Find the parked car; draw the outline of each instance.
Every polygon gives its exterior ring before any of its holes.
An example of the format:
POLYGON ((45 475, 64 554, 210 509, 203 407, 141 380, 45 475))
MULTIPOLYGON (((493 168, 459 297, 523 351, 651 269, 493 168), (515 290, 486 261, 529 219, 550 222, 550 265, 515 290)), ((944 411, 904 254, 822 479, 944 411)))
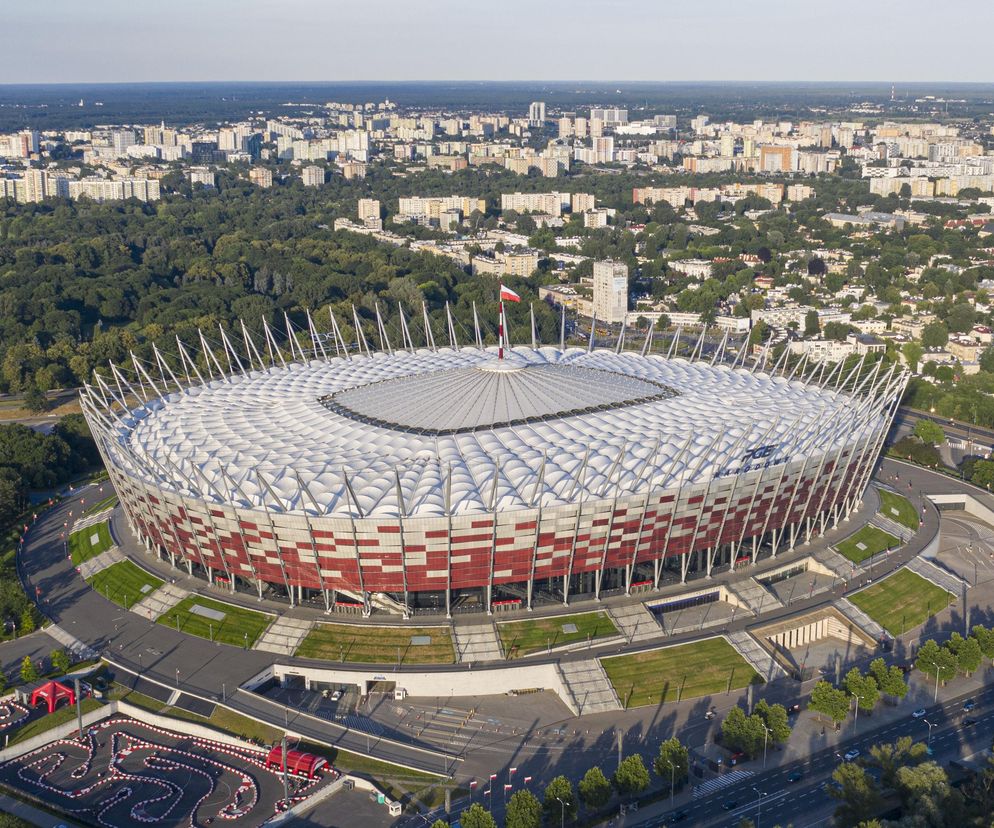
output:
POLYGON ((857 748, 852 748, 844 754, 845 761, 852 761, 860 756, 860 752, 857 748))
POLYGON ((704 718, 708 721, 716 717, 716 712, 714 708, 710 708, 705 714, 704 718))
POLYGON ((745 759, 745 754, 741 751, 737 751, 732 753, 729 759, 729 765, 733 766, 745 759))

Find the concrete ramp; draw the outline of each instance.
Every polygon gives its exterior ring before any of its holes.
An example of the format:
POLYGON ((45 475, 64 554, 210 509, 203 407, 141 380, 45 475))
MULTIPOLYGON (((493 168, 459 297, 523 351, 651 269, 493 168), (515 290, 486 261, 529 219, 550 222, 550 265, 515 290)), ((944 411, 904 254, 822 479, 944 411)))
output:
POLYGON ((662 630, 653 614, 642 603, 608 607, 608 614, 629 643, 633 643, 662 635, 662 630))
POLYGON ((255 644, 253 649, 289 656, 293 655, 313 626, 313 621, 309 620, 280 616, 269 626, 255 644))
POLYGON ((493 623, 470 625, 454 625, 452 629, 457 662, 499 661, 503 659, 503 655, 493 623))
POLYGON ((784 670, 766 649, 762 647, 756 639, 749 633, 745 631, 738 631, 725 636, 726 639, 759 674, 767 682, 787 674, 784 670))
POLYGON ((139 602, 131 606, 131 611, 151 620, 155 620, 187 597, 190 593, 186 590, 174 584, 167 583, 149 594, 139 602))
POLYGON ((729 583, 726 588, 729 595, 728 602, 733 603, 754 615, 772 611, 783 607, 782 603, 778 597, 760 584, 753 578, 748 578, 740 581, 729 583))
POLYGON ((571 696, 578 715, 621 710, 622 705, 602 666, 596 658, 590 660, 560 663, 558 667, 566 690, 571 696))
POLYGON ((870 524, 882 530, 906 543, 914 536, 915 532, 909 528, 885 515, 878 513, 870 520, 870 524))
POLYGON ((126 558, 118 546, 114 545, 98 555, 80 564, 77 569, 82 578, 88 579, 100 571, 126 558))
POLYGON ((864 612, 846 598, 841 598, 833 602, 833 606, 840 611, 843 615, 876 641, 880 641, 882 637, 886 634, 884 629, 864 612))
POLYGON ((930 560, 919 557, 915 557, 907 563, 907 568, 918 575, 952 594, 956 599, 960 598, 965 582, 960 578, 946 569, 930 560))
POLYGON ((57 641, 66 649, 81 659, 89 659, 96 658, 99 654, 94 650, 61 628, 54 624, 44 629, 44 632, 57 641))

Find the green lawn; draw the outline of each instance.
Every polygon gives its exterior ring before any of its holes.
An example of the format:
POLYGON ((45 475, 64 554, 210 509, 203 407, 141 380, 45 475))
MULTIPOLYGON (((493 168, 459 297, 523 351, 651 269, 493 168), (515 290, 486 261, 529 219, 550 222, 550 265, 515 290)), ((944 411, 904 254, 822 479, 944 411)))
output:
POLYGON ((918 512, 909 500, 903 496, 885 489, 879 489, 880 506, 879 513, 913 530, 918 530, 920 520, 918 512))
POLYGON ((835 549, 843 556, 858 564, 875 554, 900 545, 900 540, 886 532, 874 526, 867 524, 856 533, 835 545, 835 549))
POLYGON ((600 659, 601 663, 619 698, 626 708, 725 693, 730 689, 740 689, 762 680, 757 673, 724 638, 714 638, 703 641, 623 656, 600 659))
POLYGON ((251 647, 273 620, 274 616, 197 596, 192 594, 157 619, 160 624, 176 628, 183 632, 237 646, 246 646, 251 647), (191 608, 195 605, 226 614, 222 620, 216 620, 191 612, 191 608))
POLYGON ((511 659, 546 650, 547 648, 604 637, 618 635, 618 631, 606 612, 590 612, 578 614, 526 620, 514 622, 498 623, 497 628, 506 658, 511 659), (576 626, 576 631, 564 632, 564 625, 576 626))
POLYGON ((163 584, 162 580, 148 573, 129 560, 123 560, 100 571, 87 580, 91 587, 111 601, 125 607, 129 608, 163 584))
POLYGON ((83 516, 87 516, 92 515, 113 507, 117 505, 118 501, 118 496, 114 494, 93 504, 82 512, 83 516))
POLYGON ((849 600, 882 626, 894 637, 916 627, 949 605, 954 599, 953 595, 907 569, 902 569, 892 575, 850 596, 849 600))
MULTIPOLYGON (((9 743, 12 745, 21 742, 45 732, 50 729, 76 719, 77 714, 76 706, 69 706, 65 705, 58 708, 51 714, 46 713, 24 725, 11 736, 9 743)), ((92 698, 86 698, 81 701, 84 714, 102 707, 102 703, 92 698)))
POLYGON ((449 627, 383 627, 354 624, 321 624, 315 625, 296 650, 295 656, 336 661, 396 664, 399 654, 401 663, 408 664, 431 663, 453 663, 454 651, 449 627), (429 644, 412 644, 413 636, 426 636, 431 639, 429 644))
POLYGON ((82 563, 95 557, 110 548, 113 544, 113 540, 110 534, 108 522, 102 522, 70 534, 68 544, 73 564, 78 566, 82 563), (96 541, 92 540, 96 535, 96 541))

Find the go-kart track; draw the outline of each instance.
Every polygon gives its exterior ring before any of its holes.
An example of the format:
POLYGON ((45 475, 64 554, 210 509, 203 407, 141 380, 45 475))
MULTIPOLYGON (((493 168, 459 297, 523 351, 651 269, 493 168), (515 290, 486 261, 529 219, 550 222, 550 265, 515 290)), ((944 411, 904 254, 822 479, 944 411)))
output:
POLYGON ((289 802, 285 800, 281 768, 266 768, 267 752, 186 736, 126 718, 114 717, 87 728, 81 741, 73 737, 55 740, 0 766, 0 782, 82 821, 111 828, 126 828, 137 825, 164 826, 204 826, 208 825, 257 826, 313 794, 322 786, 330 783, 339 775, 326 766, 312 779, 292 774, 288 776, 289 802))

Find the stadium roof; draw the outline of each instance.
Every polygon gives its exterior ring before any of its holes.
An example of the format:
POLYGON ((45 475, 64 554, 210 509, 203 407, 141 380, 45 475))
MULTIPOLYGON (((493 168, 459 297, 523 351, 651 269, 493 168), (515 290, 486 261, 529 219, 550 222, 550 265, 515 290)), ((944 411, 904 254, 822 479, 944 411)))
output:
POLYGON ((105 446, 120 469, 194 497, 303 514, 339 516, 433 516, 562 504, 696 482, 749 468, 753 451, 770 463, 823 453, 880 426, 880 408, 826 387, 701 361, 601 350, 518 347, 507 353, 512 369, 497 370, 496 348, 426 349, 308 361, 233 374, 154 397, 117 421, 105 446))

